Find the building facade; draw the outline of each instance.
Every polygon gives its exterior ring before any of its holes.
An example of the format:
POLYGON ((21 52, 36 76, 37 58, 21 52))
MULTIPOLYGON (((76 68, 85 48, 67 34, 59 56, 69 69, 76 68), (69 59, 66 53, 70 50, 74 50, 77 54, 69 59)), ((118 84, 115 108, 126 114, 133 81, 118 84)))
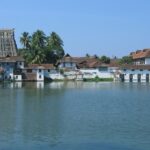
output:
POLYGON ((149 65, 150 63, 150 49, 145 49, 141 50, 137 50, 136 52, 131 52, 131 54, 130 54, 133 59, 134 64, 137 65, 149 65))

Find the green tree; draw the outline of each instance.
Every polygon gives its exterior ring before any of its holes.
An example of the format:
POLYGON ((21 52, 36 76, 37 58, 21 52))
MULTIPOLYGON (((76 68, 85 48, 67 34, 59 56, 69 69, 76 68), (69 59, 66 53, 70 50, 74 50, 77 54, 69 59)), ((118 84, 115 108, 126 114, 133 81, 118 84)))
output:
POLYGON ((64 47, 63 41, 57 33, 54 32, 53 31, 49 37, 47 37, 48 44, 47 49, 47 59, 45 60, 50 61, 51 59, 51 62, 56 63, 57 60, 62 58, 63 57, 65 53, 64 52, 63 45, 64 47))
POLYGON ((33 64, 35 64, 33 63, 39 64, 43 63, 45 60, 45 52, 44 51, 40 49, 35 49, 37 50, 34 50, 31 57, 33 59, 29 62, 33 64))
POLYGON ((110 62, 110 58, 106 56, 103 56, 99 59, 104 63, 109 64, 110 62))
POLYGON ((133 60, 131 56, 124 56, 119 60, 119 64, 132 64, 133 62, 133 60))
POLYGON ((21 37, 20 40, 21 44, 23 45, 24 49, 30 49, 31 47, 30 43, 31 45, 31 37, 28 32, 23 32, 21 37))
POLYGON ((25 59, 27 63, 51 63, 55 64, 59 58, 60 60, 64 55, 63 42, 59 35, 54 32, 52 32, 50 36, 47 37, 43 31, 42 30, 38 30, 31 35, 30 37, 28 32, 24 32, 22 35, 22 38, 21 36, 20 41, 24 48, 19 50, 19 55, 23 56, 25 59), (26 50, 29 49, 28 51, 26 50))
POLYGON ((32 48, 35 49, 44 48, 46 45, 46 38, 45 33, 41 30, 37 30, 37 31, 33 33, 32 38, 32 48))

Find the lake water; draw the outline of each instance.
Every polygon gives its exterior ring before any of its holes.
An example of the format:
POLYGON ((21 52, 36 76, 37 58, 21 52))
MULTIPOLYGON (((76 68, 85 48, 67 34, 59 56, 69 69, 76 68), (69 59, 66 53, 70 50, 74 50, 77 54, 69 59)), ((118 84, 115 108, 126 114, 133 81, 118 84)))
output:
POLYGON ((0 84, 0 150, 150 150, 150 84, 142 83, 99 83, 67 82, 58 82, 54 83, 45 84, 39 83, 10 83, 0 84))

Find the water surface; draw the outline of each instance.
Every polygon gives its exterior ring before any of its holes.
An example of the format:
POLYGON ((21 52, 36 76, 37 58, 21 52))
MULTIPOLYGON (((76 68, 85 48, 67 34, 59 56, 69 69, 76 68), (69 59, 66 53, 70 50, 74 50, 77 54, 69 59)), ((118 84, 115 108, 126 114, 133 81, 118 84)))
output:
POLYGON ((28 150, 26 149, 35 150, 102 150, 150 150, 150 84, 142 83, 98 83, 90 82, 92 83, 74 82, 57 82, 55 83, 50 83, 46 84, 40 83, 10 83, 0 84, 0 149, 5 150, 21 150, 19 149, 28 150))

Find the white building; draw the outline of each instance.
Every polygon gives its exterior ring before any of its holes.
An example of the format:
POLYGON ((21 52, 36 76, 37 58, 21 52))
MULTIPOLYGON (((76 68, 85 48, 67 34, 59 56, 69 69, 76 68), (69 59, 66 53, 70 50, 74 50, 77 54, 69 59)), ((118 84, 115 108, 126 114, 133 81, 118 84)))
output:
POLYGON ((130 54, 132 57, 135 65, 149 65, 150 63, 150 49, 145 49, 143 50, 138 50, 135 52, 131 52, 131 54, 130 54))
POLYGON ((7 80, 20 81, 22 80, 21 71, 24 67, 24 59, 21 57, 17 56, 14 56, 10 57, 4 57, 0 58, 0 64, 1 76, 1 80, 7 80))
POLYGON ((119 72, 117 76, 117 77, 120 81, 127 82, 150 82, 150 65, 126 65, 121 67, 120 66, 119 72))

